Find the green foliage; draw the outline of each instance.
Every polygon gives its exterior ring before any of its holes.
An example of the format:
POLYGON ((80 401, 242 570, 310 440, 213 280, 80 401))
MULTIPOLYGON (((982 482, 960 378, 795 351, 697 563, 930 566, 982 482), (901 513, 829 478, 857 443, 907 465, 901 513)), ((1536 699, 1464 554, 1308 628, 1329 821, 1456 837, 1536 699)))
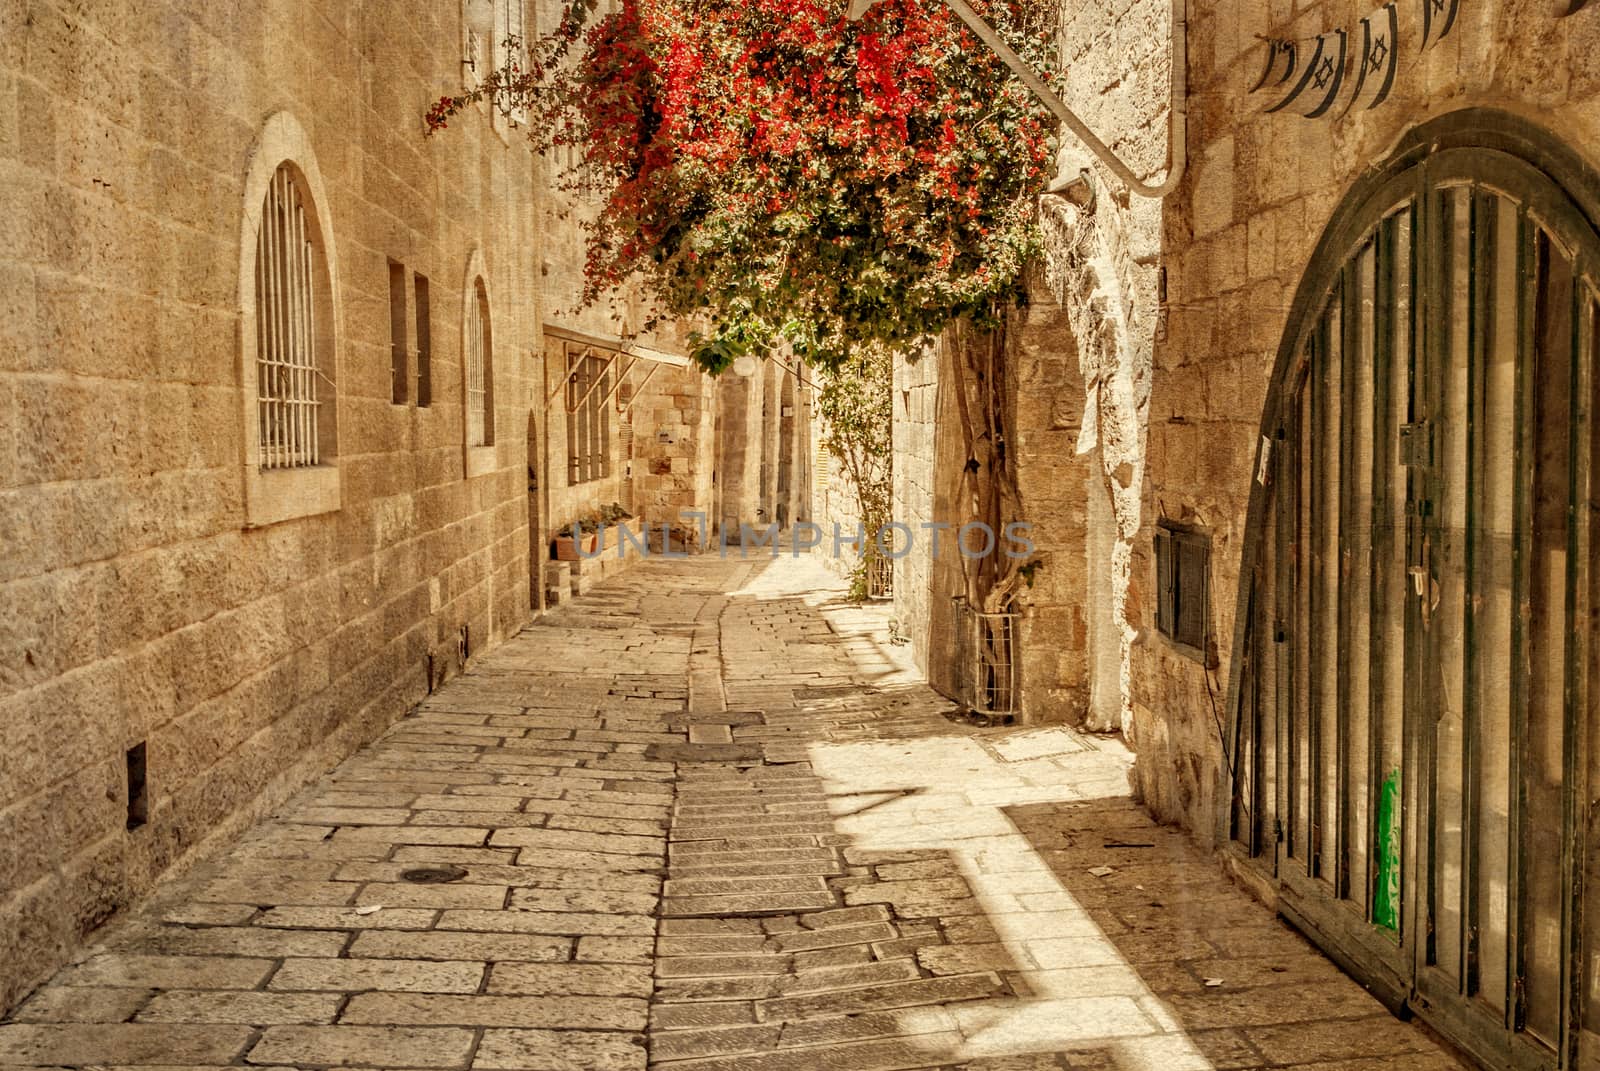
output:
MULTIPOLYGON (((823 383, 817 397, 817 409, 823 420, 822 445, 841 465, 851 481, 856 496, 861 522, 870 541, 892 515, 892 398, 893 352, 881 345, 859 350, 836 369, 823 374, 823 383)), ((862 557, 863 562, 875 552, 869 544, 862 557)))
MULTIPOLYGON (((781 340, 812 365, 840 371, 867 351, 911 351, 958 319, 989 326, 1020 297, 1024 266, 1037 250, 1036 201, 1053 149, 1054 119, 944 5, 931 0, 883 0, 858 24, 844 18, 847 0, 624 0, 603 15, 592 0, 570 3, 558 30, 534 48, 531 70, 493 72, 476 90, 439 100, 427 117, 432 132, 468 102, 486 96, 530 111, 529 133, 543 146, 575 146, 582 158, 571 177, 604 197, 589 234, 585 300, 595 302, 629 279, 642 279, 658 316, 693 318, 710 326, 694 340, 695 357, 705 370, 718 373, 743 354, 765 355, 781 340)), ((976 7, 1048 78, 1054 56, 1054 5, 1043 0, 974 0, 976 7)))
POLYGON ((853 566, 849 575, 849 584, 846 594, 846 600, 853 603, 860 603, 866 601, 869 597, 869 556, 864 555, 853 566))

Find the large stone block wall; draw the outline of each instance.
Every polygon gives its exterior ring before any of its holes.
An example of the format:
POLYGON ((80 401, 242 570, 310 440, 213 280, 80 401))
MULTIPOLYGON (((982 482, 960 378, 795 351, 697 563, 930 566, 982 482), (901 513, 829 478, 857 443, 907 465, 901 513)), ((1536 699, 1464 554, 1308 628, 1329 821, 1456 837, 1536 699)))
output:
POLYGON ((676 525, 693 532, 696 542, 708 536, 713 488, 715 436, 715 382, 696 368, 661 366, 633 400, 634 456, 632 463, 635 512, 654 524, 676 525))
POLYGON ((894 608, 898 631, 909 640, 919 669, 928 672, 931 585, 933 568, 932 539, 923 526, 934 521, 934 486, 936 421, 939 393, 939 360, 931 353, 913 362, 896 355, 893 367, 893 519, 908 526, 915 537, 909 551, 894 564, 894 608))
POLYGON ((812 417, 811 437, 818 444, 817 449, 810 511, 813 521, 823 532, 822 542, 812 550, 840 577, 853 576, 859 560, 854 543, 857 532, 864 528, 857 493, 846 464, 828 451, 825 444, 830 425, 817 411, 812 417), (836 532, 842 543, 837 548, 834 541, 836 532))
POLYGON ((1038 285, 1028 308, 1015 318, 1015 341, 1007 384, 1014 421, 1015 458, 1022 507, 1018 518, 1032 526, 1030 536, 1039 559, 1031 582, 1019 589, 1015 606, 1021 613, 1018 649, 1021 656, 1021 712, 1025 721, 1083 724, 1090 705, 1091 627, 1106 625, 1094 613, 1109 614, 1109 607, 1095 604, 1088 595, 1091 582, 1107 579, 1109 562, 1091 562, 1084 537, 1090 529, 1089 498, 1101 476, 1098 454, 1078 455, 1077 446, 1083 418, 1084 381, 1069 317, 1047 288, 1038 285))
POLYGON ((1303 37, 1338 27, 1353 28, 1371 6, 1349 2, 1281 3, 1190 0, 1191 172, 1179 192, 1167 201, 1163 238, 1169 300, 1166 339, 1156 346, 1143 528, 1134 564, 1133 620, 1143 634, 1133 658, 1134 731, 1142 790, 1156 813, 1210 838, 1216 829, 1223 758, 1216 725, 1227 718, 1224 691, 1231 660, 1242 542, 1265 394, 1293 296, 1326 224, 1354 181, 1416 124, 1464 108, 1480 106, 1506 110, 1546 129, 1593 163, 1600 163, 1600 61, 1592 44, 1600 37, 1600 6, 1559 21, 1533 0, 1463 2, 1453 35, 1424 55, 1406 40, 1394 97, 1377 109, 1321 121, 1264 112, 1265 99, 1247 92, 1264 62, 1260 36, 1303 37), (1153 634, 1152 521, 1161 512, 1205 527, 1213 539, 1211 628, 1219 663, 1208 687, 1207 671, 1153 634))
POLYGON ((718 541, 737 548, 743 524, 759 532, 782 521, 786 528, 810 516, 818 506, 812 490, 811 442, 815 432, 809 386, 795 379, 789 363, 779 358, 762 359, 753 374, 745 378, 730 370, 717 377, 715 389, 715 485, 713 491, 713 520, 718 541), (794 410, 787 419, 783 415, 785 407, 794 410), (787 486, 780 487, 780 477, 787 478, 787 486))
MULTIPOLYGON (((1069 136, 1057 161, 1064 179, 1087 171, 1094 193, 1094 205, 1082 209, 1054 199, 1042 212, 1047 246, 1045 282, 1060 303, 1076 345, 1079 380, 1075 398, 1057 398, 1057 406, 1081 412, 1079 449, 1084 466, 1082 546, 1086 573, 1080 591, 1085 644, 1069 655, 1083 666, 1078 694, 1087 728, 1132 730, 1129 663, 1137 634, 1129 604, 1131 550, 1143 522, 1142 499, 1153 344, 1156 328, 1162 203, 1130 195, 1106 165, 1069 136)), ((1064 97, 1130 169, 1150 181, 1160 181, 1167 169, 1173 3, 1169 0, 1129 0, 1107 7, 1063 7, 1059 38, 1064 97)))
POLYGON ((474 655, 529 617, 525 355, 538 347, 532 159, 475 113, 431 141, 420 136, 423 109, 461 76, 459 7, 385 0, 333 5, 306 0, 253 3, 73 4, 18 0, 0 6, 0 466, 0 822, 0 1009, 50 973, 85 935, 172 871, 376 734, 458 665, 463 642, 474 655), (322 177, 336 251, 340 508, 259 529, 246 524, 239 275, 245 175, 267 117, 286 110, 304 127, 322 177), (492 302, 496 442, 482 476, 464 477, 462 286, 472 253, 481 253, 492 302), (433 405, 390 404, 388 258, 431 279, 433 405), (148 745, 148 823, 126 829, 125 752, 148 745))

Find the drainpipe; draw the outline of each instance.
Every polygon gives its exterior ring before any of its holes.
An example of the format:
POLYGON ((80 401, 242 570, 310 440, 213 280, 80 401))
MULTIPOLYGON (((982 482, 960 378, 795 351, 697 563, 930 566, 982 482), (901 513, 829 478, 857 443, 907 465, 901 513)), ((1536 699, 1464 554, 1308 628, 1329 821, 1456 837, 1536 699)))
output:
MULTIPOLYGON (((1172 65, 1167 176, 1160 184, 1152 184, 1139 177, 1082 121, 1050 87, 965 0, 943 0, 1008 66, 1082 143, 1136 195, 1159 200, 1173 192, 1181 181, 1186 168, 1187 93, 1186 16, 1185 0, 1172 0, 1172 65)), ((852 0, 847 17, 857 22, 879 0, 852 0)))

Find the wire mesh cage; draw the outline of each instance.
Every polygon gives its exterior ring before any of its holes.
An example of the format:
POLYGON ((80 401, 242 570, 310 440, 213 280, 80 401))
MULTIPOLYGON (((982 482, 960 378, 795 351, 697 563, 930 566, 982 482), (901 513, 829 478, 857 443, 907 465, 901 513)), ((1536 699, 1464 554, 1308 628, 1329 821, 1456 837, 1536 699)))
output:
POLYGON ((957 603, 958 645, 961 665, 965 668, 962 700, 974 713, 992 716, 1013 716, 1019 713, 1018 675, 1016 642, 1019 614, 1015 612, 979 612, 961 598, 957 603))

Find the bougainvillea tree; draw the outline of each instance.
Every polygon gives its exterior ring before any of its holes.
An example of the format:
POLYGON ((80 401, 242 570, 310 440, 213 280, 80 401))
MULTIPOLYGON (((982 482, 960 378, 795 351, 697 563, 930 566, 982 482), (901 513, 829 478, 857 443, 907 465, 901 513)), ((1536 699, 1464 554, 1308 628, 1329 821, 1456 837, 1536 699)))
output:
MULTIPOLYGON (((488 98, 510 115, 527 113, 529 134, 540 147, 568 147, 578 160, 568 180, 599 196, 599 207, 589 226, 584 300, 597 302, 625 283, 638 282, 658 313, 706 326, 691 338, 701 367, 717 374, 742 357, 786 348, 822 371, 844 374, 868 353, 917 354, 937 337, 948 349, 967 454, 953 523, 981 522, 998 532, 1020 512, 1013 453, 1007 449, 1006 324, 1039 241, 1034 223, 1056 132, 1050 113, 939 0, 881 0, 860 23, 846 19, 847 0, 621 0, 601 14, 598 0, 571 0, 554 32, 531 45, 525 69, 509 63, 468 92, 438 100, 426 118, 431 133, 472 102, 488 98)), ((1054 52, 1054 6, 1045 0, 973 0, 976 7, 1036 69, 1049 73, 1054 52)), ((1024 563, 993 555, 973 563, 961 557, 967 601, 976 610, 1006 609, 1016 589, 1024 563)))
MULTIPOLYGON (((530 135, 543 145, 571 146, 586 184, 602 198, 589 234, 585 300, 598 301, 623 282, 638 278, 660 314, 692 317, 709 326, 696 339, 696 359, 715 373, 744 353, 764 354, 781 337, 808 363, 835 368, 865 344, 908 350, 961 318, 987 325, 1017 299, 1024 266, 1036 250, 1035 201, 1051 156, 1055 122, 1024 86, 938 0, 884 0, 859 23, 845 19, 846 0, 626 0, 600 15, 596 0, 574 0, 554 32, 531 45, 528 67, 495 71, 473 90, 440 100, 427 116, 432 131, 473 100, 489 97, 528 111, 530 135)), ((976 5, 1035 65, 1047 70, 1053 39, 1050 8, 1037 0, 987 0, 976 5)))

